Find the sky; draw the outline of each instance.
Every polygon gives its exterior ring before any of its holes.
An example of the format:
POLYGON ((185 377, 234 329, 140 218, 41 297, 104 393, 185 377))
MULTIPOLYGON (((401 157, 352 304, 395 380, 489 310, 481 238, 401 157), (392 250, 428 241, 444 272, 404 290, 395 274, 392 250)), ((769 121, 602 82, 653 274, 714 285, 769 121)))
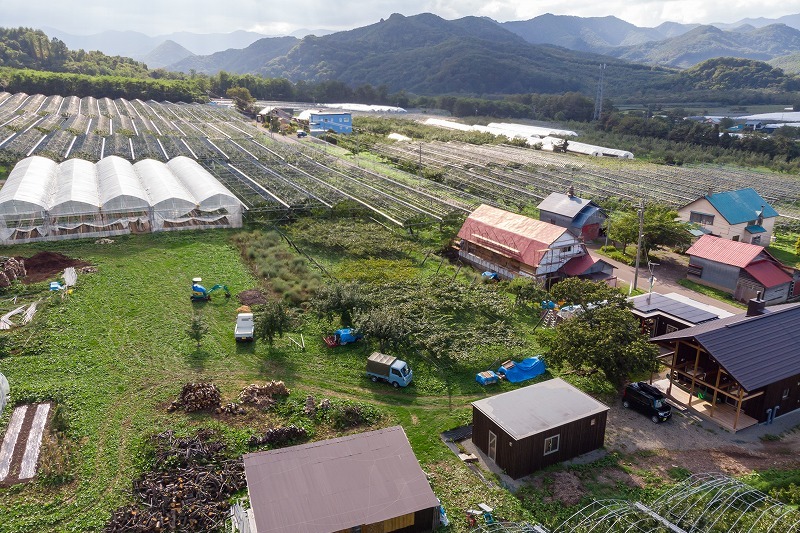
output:
POLYGON ((428 12, 436 14, 446 19, 454 19, 466 16, 486 16, 498 21, 527 20, 546 13, 590 17, 613 15, 638 26, 653 27, 667 21, 683 23, 733 23, 745 18, 767 17, 771 18, 800 13, 800 0, 574 0, 567 2, 560 0, 232 0, 224 2, 201 0, 0 0, 0 25, 7 27, 53 28, 76 35, 86 35, 108 30, 133 30, 153 36, 182 31, 198 33, 226 33, 238 30, 248 30, 270 35, 285 35, 300 29, 345 30, 372 24, 397 12, 407 16, 428 12))

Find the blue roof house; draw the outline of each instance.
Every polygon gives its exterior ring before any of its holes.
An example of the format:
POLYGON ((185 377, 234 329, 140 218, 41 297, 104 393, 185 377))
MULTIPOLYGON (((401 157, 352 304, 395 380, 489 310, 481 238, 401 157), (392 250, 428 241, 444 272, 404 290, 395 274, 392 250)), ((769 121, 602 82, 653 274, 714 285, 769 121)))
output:
POLYGON ((311 111, 309 119, 309 125, 311 134, 315 136, 323 134, 331 130, 335 133, 342 134, 352 134, 352 120, 351 113, 347 112, 315 111, 311 111))
POLYGON ((708 234, 726 239, 764 246, 769 246, 778 212, 751 187, 739 190, 710 194, 704 196, 686 205, 678 210, 679 218, 697 225, 699 234, 708 234))

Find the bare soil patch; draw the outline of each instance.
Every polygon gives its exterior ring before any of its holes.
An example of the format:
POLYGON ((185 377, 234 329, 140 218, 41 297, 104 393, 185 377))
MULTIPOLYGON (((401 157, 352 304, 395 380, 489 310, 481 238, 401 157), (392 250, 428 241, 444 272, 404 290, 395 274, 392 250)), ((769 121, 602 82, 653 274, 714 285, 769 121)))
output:
POLYGON ((250 306, 255 305, 265 305, 268 301, 266 297, 260 290, 256 289, 250 289, 252 290, 241 291, 237 296, 241 304, 250 306))
POLYGON ((23 260, 27 274, 22 280, 23 283, 28 284, 44 281, 52 278, 68 267, 79 267, 90 266, 89 262, 71 258, 62 254, 55 252, 49 252, 45 251, 36 254, 29 258, 16 258, 23 260))

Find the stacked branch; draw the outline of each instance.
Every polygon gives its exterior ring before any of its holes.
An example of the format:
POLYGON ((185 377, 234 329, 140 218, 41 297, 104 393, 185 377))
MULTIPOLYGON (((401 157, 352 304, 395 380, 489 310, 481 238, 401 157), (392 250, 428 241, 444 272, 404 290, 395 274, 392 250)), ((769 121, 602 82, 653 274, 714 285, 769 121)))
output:
POLYGON ((261 446, 267 444, 275 446, 281 446, 293 442, 306 439, 308 435, 304 428, 293 425, 288 426, 282 426, 268 429, 264 434, 251 436, 248 443, 251 447, 261 446))
POLYGON ((274 381, 274 380, 264 385, 251 384, 244 388, 239 395, 239 402, 247 404, 253 404, 262 409, 266 409, 272 406, 275 402, 275 396, 285 396, 289 395, 290 391, 285 385, 283 381, 274 381))
POLYGON ((188 412, 214 410, 221 406, 221 395, 219 390, 213 383, 207 382, 202 382, 198 383, 188 383, 184 385, 178 399, 170 404, 167 410, 171 412, 177 409, 181 408, 188 412))

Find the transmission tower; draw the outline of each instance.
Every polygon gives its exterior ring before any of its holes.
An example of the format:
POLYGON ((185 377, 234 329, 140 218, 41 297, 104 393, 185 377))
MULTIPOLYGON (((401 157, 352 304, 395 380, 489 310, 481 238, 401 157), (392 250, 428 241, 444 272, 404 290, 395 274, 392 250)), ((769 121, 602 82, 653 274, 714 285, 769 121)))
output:
POLYGON ((595 120, 601 119, 603 102, 604 78, 604 75, 606 64, 604 63, 599 66, 600 72, 596 95, 593 118, 595 120))

